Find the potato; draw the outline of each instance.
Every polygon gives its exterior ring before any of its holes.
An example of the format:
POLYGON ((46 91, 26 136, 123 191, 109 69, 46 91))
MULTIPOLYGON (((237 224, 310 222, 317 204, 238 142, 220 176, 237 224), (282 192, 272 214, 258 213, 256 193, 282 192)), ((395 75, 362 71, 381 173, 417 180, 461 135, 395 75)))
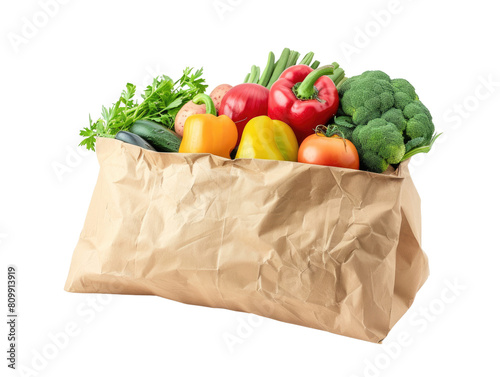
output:
POLYGON ((232 87, 231 85, 227 84, 222 84, 218 86, 211 92, 210 96, 212 99, 216 108, 217 112, 219 111, 222 100, 224 96, 232 87))
POLYGON ((179 136, 183 137, 184 126, 186 119, 190 116, 196 114, 206 114, 206 107, 204 104, 200 105, 193 103, 193 101, 190 101, 181 108, 176 116, 175 121, 175 131, 179 136))
MULTIPOLYGON (((192 115, 197 114, 206 114, 206 107, 204 104, 200 105, 194 104, 193 101, 188 101, 179 111, 175 119, 175 131, 179 136, 183 136, 184 125, 187 118, 192 115)), ((210 96, 214 103, 217 112, 219 111, 220 105, 224 96, 233 86, 227 84, 223 84, 218 86, 211 92, 210 96)))

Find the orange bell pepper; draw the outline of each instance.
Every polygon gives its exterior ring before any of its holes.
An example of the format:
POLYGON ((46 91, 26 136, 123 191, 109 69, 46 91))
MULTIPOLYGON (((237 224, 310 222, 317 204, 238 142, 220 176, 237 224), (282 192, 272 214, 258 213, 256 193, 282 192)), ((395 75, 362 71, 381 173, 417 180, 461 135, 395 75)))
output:
POLYGON ((195 104, 206 104, 206 114, 197 114, 189 116, 185 123, 183 136, 178 153, 209 153, 230 159, 230 153, 236 146, 238 138, 238 131, 236 125, 228 116, 223 115, 216 117, 216 110, 212 100, 207 94, 199 94, 192 99, 195 104))

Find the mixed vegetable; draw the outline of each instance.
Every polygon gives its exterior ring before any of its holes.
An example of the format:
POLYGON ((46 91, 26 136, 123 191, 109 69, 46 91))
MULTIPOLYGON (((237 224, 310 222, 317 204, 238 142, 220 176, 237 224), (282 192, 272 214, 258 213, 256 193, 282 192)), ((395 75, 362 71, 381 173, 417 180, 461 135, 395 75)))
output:
POLYGON ((336 63, 320 67, 320 61, 313 61, 314 53, 309 51, 299 62, 300 54, 285 47, 277 61, 274 53, 270 52, 264 70, 254 64, 242 83, 234 86, 227 84, 218 85, 208 96, 202 69, 193 72, 192 68, 185 69, 181 78, 175 82, 166 75, 155 79, 142 96, 142 102, 135 101, 136 87, 129 83, 117 102, 109 108, 102 107, 102 117, 79 132, 85 139, 80 143, 93 151, 97 137, 111 137, 157 152, 209 153, 228 158, 250 158, 280 160, 364 170, 381 173, 416 154, 429 152, 437 137, 430 112, 417 95, 414 87, 406 79, 393 79, 382 71, 366 71, 360 75, 347 78, 343 69, 336 63))

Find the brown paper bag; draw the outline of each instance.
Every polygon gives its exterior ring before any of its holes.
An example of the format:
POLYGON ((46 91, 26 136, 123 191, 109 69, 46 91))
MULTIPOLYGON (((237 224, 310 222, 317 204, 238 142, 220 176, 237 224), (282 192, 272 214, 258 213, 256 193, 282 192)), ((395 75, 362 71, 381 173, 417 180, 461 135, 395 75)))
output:
POLYGON ((113 139, 98 139, 97 154, 101 168, 84 227, 74 253, 65 289, 71 292, 134 294, 155 295, 185 303, 242 311, 373 342, 381 342, 412 303, 417 292, 428 276, 428 261, 421 248, 420 200, 404 163, 394 172, 383 174, 289 162, 250 159, 230 160, 207 154, 183 154, 151 152, 113 139))

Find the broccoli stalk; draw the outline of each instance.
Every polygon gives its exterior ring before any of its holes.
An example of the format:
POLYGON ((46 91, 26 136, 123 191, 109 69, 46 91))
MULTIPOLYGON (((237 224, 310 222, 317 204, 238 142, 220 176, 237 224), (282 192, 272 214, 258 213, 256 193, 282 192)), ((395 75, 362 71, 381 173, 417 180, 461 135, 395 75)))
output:
POLYGON ((406 160, 417 154, 422 153, 428 153, 431 149, 434 143, 438 137, 442 135, 442 133, 438 133, 440 134, 434 134, 429 144, 421 147, 415 148, 406 153, 401 160, 401 162, 406 160))

